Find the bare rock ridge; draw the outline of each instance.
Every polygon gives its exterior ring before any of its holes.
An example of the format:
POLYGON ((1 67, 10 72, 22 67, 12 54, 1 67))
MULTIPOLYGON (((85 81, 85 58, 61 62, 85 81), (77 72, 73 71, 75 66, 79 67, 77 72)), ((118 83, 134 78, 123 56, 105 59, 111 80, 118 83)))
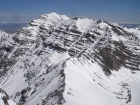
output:
POLYGON ((137 105, 140 103, 139 99, 136 98, 140 96, 140 90, 134 87, 140 87, 140 32, 139 28, 124 28, 120 26, 117 26, 103 20, 97 20, 89 18, 71 18, 64 15, 59 15, 55 13, 47 14, 41 16, 37 19, 32 20, 28 26, 22 28, 15 33, 10 35, 0 31, 0 88, 5 89, 9 95, 14 101, 20 105, 56 105, 60 104, 67 105, 91 105, 95 104, 100 105, 128 105, 130 104, 137 105))

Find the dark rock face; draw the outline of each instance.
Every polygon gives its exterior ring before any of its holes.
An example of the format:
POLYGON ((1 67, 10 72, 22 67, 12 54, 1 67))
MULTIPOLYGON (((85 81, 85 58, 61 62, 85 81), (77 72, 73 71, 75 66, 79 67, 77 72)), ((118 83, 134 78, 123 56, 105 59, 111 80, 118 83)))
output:
POLYGON ((132 70, 139 70, 139 66, 138 66, 140 63, 140 56, 137 54, 133 54, 131 50, 127 49, 129 48, 122 43, 124 42, 115 42, 115 41, 111 44, 114 44, 115 48, 114 50, 110 45, 107 45, 106 47, 98 49, 94 54, 95 54, 95 60, 99 59, 100 63, 98 62, 103 68, 103 71, 104 69, 106 73, 107 71, 110 75, 111 74, 110 70, 118 70, 122 67, 124 67, 128 68, 132 70))

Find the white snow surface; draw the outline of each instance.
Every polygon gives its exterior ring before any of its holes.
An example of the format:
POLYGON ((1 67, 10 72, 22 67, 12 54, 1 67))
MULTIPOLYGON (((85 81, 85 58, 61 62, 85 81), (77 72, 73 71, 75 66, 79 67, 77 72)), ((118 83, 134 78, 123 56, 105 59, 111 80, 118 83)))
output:
POLYGON ((125 68, 122 68, 118 71, 120 72, 113 71, 111 76, 109 78, 105 75, 104 74, 102 70, 99 66, 98 64, 93 64, 90 62, 86 62, 81 60, 80 62, 76 59, 71 59, 71 60, 67 62, 67 66, 65 71, 66 77, 66 85, 64 95, 66 102, 68 102, 63 105, 95 105, 93 104, 98 105, 127 105, 126 101, 127 99, 127 95, 129 94, 122 94, 128 91, 130 89, 132 94, 131 95, 133 102, 132 100, 129 104, 135 105, 139 105, 139 101, 138 96, 140 95, 139 92, 140 92, 138 88, 140 87, 140 77, 137 75, 140 75, 140 72, 136 72, 136 73, 134 76, 131 72, 131 71, 125 68), (124 84, 125 83, 129 85, 125 87, 124 87, 120 85, 124 84), (123 99, 118 99, 121 98, 123 99), (119 94, 120 92, 120 96, 119 94))
POLYGON ((76 25, 81 32, 85 32, 92 29, 96 24, 96 21, 91 19, 86 18, 84 19, 77 18, 79 19, 76 21, 76 25))
POLYGON ((140 38, 140 27, 135 27, 137 28, 124 28, 126 31, 136 34, 136 36, 140 38))

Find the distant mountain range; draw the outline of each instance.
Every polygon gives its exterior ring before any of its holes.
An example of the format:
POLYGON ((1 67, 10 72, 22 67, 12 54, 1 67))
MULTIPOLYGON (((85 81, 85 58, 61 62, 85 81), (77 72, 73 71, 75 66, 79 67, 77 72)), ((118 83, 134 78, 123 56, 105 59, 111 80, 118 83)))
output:
POLYGON ((130 28, 134 28, 140 26, 140 24, 136 23, 118 23, 119 25, 125 27, 130 28))
POLYGON ((140 23, 127 22, 119 22, 114 24, 117 24, 123 27, 131 28, 135 28, 140 26, 140 23))
POLYGON ((24 22, 20 23, 0 23, 0 30, 2 30, 8 33, 14 33, 21 28, 27 26, 29 24, 27 22, 24 22))

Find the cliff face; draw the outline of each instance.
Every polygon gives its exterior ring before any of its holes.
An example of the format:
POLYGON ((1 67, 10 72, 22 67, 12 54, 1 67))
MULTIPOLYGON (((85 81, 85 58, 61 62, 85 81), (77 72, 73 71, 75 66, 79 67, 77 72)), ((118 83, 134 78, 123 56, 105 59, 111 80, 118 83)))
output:
POLYGON ((1 40, 0 49, 0 64, 1 62, 0 69, 1 74, 0 77, 0 87, 5 89, 8 93, 17 103, 25 105, 53 105, 57 104, 72 105, 93 105, 91 104, 105 105, 103 104, 110 105, 133 104, 137 105, 139 102, 136 97, 132 97, 136 92, 133 86, 135 85, 140 86, 139 83, 140 78, 139 74, 140 66, 140 48, 139 29, 133 29, 133 32, 129 29, 114 25, 105 21, 101 20, 96 20, 88 18, 71 18, 64 15, 59 15, 55 13, 43 15, 38 18, 38 19, 31 21, 29 25, 21 29, 14 34, 9 36, 5 40, 1 40))

